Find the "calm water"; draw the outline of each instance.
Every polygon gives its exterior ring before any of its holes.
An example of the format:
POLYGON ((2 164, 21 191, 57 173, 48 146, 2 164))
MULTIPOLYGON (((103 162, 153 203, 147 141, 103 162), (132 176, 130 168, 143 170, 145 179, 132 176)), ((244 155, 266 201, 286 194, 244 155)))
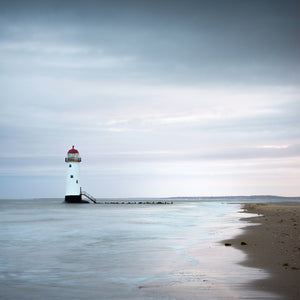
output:
POLYGON ((41 199, 39 200, 0 200, 0 299, 7 299, 226 299, 230 298, 243 299, 275 299, 271 295, 249 289, 247 283, 252 280, 267 277, 263 270, 243 267, 237 263, 245 258, 243 253, 231 247, 226 247, 217 241, 239 234, 241 227, 247 225, 240 221, 239 205, 220 201, 176 202, 172 205, 122 205, 66 204, 60 199, 41 199))

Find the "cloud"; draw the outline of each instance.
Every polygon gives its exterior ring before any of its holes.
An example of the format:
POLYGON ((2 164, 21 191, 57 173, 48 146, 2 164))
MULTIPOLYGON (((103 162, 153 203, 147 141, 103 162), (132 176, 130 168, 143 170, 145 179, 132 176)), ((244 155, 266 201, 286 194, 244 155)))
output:
MULTIPOLYGON (((107 183, 107 195, 116 191, 108 181, 115 177, 115 182, 131 195, 138 192, 128 178, 133 178, 148 192, 147 184, 159 192, 183 181, 182 187, 177 192, 191 189, 194 183, 193 192, 202 193, 203 186, 198 184, 196 177, 208 187, 218 186, 225 192, 231 189, 234 194, 245 186, 250 193, 250 181, 260 190, 264 173, 266 186, 279 186, 280 173, 288 172, 292 183, 298 174, 293 166, 299 166, 299 34, 298 1, 273 2, 267 1, 190 1, 186 2, 162 1, 110 1, 12 1, 0 2, 0 84, 1 94, 0 127, 1 155, 4 159, 0 171, 1 175, 18 176, 35 175, 58 174, 63 167, 60 163, 69 147, 75 143, 86 159, 82 169, 97 188, 97 176, 107 183), (256 173, 261 182, 254 178, 256 173)), ((292 187, 285 181, 287 191, 292 187)), ((293 191, 298 190, 295 183, 293 191)))
MULTIPOLYGON (((14 9, 9 5, 3 4, 6 13, 2 23, 2 42, 15 48, 20 44, 20 49, 37 51, 54 55, 67 54, 92 54, 91 60, 99 67, 124 64, 127 68, 119 76, 137 81, 158 82, 201 82, 205 83, 256 82, 280 83, 299 82, 297 68, 294 63, 298 58, 295 44, 299 44, 296 29, 297 19, 293 7, 297 2, 289 1, 290 5, 260 3, 258 10, 256 4, 238 3, 234 1, 227 1, 226 5, 219 1, 213 4, 190 2, 184 5, 178 2, 159 4, 130 2, 125 5, 120 2, 115 6, 111 3, 92 3, 85 5, 77 1, 75 3, 60 5, 54 3, 40 4, 31 2, 24 8, 14 9), (99 50, 109 61, 97 56, 99 50)), ((69 58, 64 64, 60 61, 62 69, 73 66, 85 68, 81 72, 82 77, 88 76, 93 64, 86 61, 81 62, 76 59, 71 62, 69 58)), ((47 62, 58 67, 56 60, 47 62)))
POLYGON ((290 145, 258 145, 260 146, 256 146, 256 148, 261 149, 286 149, 290 147, 290 145))
POLYGON ((78 47, 79 46, 64 45, 66 46, 60 45, 53 45, 52 43, 48 44, 48 45, 39 41, 17 41, 13 42, 4 42, 0 43, 0 52, 12 53, 10 52, 22 53, 24 56, 24 53, 37 54, 42 55, 40 54, 63 55, 75 55, 82 54, 86 55, 92 52, 90 48, 82 46, 78 47))
POLYGON ((8 42, 0 43, 0 51, 3 68, 19 75, 20 70, 31 73, 33 75, 42 71, 47 70, 48 76, 52 73, 52 77, 56 78, 58 71, 70 73, 75 70, 86 72, 88 70, 121 69, 134 63, 134 58, 127 56, 115 56, 106 54, 101 50, 97 48, 92 48, 84 45, 68 44, 61 43, 57 44, 53 43, 46 43, 39 41, 25 41, 21 42, 8 42), (27 60, 23 60, 25 56, 27 60))

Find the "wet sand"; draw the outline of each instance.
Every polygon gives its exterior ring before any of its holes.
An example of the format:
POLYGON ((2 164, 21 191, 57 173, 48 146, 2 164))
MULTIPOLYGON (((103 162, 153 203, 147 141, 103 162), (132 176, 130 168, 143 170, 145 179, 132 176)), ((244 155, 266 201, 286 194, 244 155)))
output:
POLYGON ((241 250, 247 254, 247 260, 242 263, 244 265, 266 270, 270 273, 270 277, 263 280, 258 280, 250 283, 254 288, 268 292, 274 292, 278 294, 278 299, 300 299, 300 203, 248 203, 243 206, 244 212, 259 214, 259 216, 241 219, 253 224, 244 228, 243 233, 235 238, 223 242, 228 246, 232 246, 241 250))

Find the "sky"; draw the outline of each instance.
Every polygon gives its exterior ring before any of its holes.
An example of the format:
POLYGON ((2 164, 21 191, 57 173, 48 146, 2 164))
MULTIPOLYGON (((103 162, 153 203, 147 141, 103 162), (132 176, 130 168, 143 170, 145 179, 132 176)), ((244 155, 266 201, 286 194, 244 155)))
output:
POLYGON ((64 157, 73 144, 81 156, 81 186, 95 197, 144 197, 260 195, 300 196, 300 2, 296 0, 227 0, 145 1, 117 0, 103 1, 12 0, 0 2, 0 198, 33 198, 64 197, 66 168, 64 157))

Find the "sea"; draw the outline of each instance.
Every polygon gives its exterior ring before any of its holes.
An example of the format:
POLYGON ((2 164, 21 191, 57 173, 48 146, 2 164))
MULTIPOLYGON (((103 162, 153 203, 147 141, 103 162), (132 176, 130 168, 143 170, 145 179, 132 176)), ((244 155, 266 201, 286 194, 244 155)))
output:
POLYGON ((250 224, 240 218, 253 215, 242 213, 241 207, 243 202, 255 201, 266 202, 282 200, 275 197, 246 199, 226 197, 227 198, 123 199, 100 199, 100 204, 72 204, 64 203, 63 199, 0 199, 0 299, 122 299, 126 300, 143 299, 147 300, 168 299, 275 299, 273 294, 252 289, 251 281, 267 278, 269 275, 265 270, 243 266, 246 255, 233 247, 225 247, 222 240, 231 238, 241 233, 242 228, 250 224))

